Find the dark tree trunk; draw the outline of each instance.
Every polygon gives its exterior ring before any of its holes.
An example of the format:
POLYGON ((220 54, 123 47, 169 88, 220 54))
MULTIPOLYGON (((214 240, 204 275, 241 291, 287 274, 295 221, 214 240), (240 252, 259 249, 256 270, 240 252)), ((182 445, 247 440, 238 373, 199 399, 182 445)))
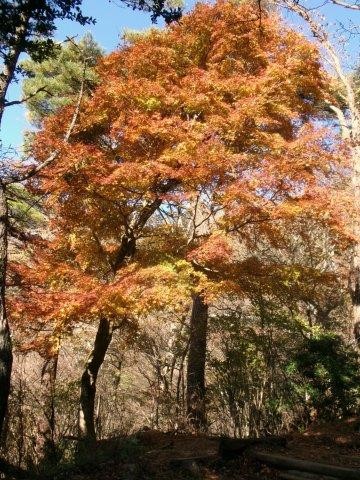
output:
POLYGON ((2 121, 3 116, 6 105, 6 95, 8 91, 10 84, 13 80, 15 76, 15 71, 19 56, 21 52, 20 48, 15 48, 11 53, 8 58, 6 63, 3 68, 3 70, 0 74, 0 126, 2 121))
MULTIPOLYGON (((7 257, 7 242, 8 212, 6 196, 5 185, 1 183, 0 188, 0 440, 3 431, 5 416, 6 416, 10 386, 13 356, 10 330, 7 318, 5 301, 6 283, 7 257)), ((4 59, 2 71, 0 73, 0 129, 6 104, 6 96, 10 85, 14 78, 19 57, 23 49, 23 44, 28 27, 30 16, 30 11, 20 14, 20 22, 17 28, 16 37, 12 47, 4 59)))
POLYGON ((24 43, 28 30, 31 13, 31 9, 35 6, 28 5, 24 5, 23 10, 19 16, 19 23, 16 28, 16 33, 13 44, 7 55, 5 57, 3 64, 2 72, 0 74, 0 126, 2 121, 3 115, 6 105, 6 97, 10 84, 14 79, 16 74, 16 70, 19 58, 24 49, 24 43))
POLYGON ((57 372, 59 351, 59 346, 57 346, 56 350, 51 357, 45 360, 42 370, 41 379, 43 411, 44 418, 39 420, 38 428, 39 436, 38 449, 40 461, 45 464, 55 464, 57 460, 55 438, 55 429, 56 425, 55 418, 55 393, 57 372))
POLYGON ((3 429, 4 421, 6 415, 9 395, 10 391, 10 383, 13 357, 12 354, 12 345, 9 324, 8 324, 5 301, 6 276, 7 262, 7 236, 8 214, 5 187, 0 184, 0 435, 3 429))
POLYGON ((95 416, 95 406, 96 384, 97 377, 113 335, 113 325, 109 320, 102 318, 99 324, 92 352, 89 357, 83 374, 81 380, 80 408, 79 415, 79 420, 78 424, 80 437, 85 440, 96 441, 95 416))
POLYGON ((190 331, 187 376, 187 414, 190 424, 195 431, 206 430, 205 391, 205 370, 207 342, 208 306, 204 301, 201 295, 196 295, 193 299, 193 303, 190 324, 190 331))
MULTIPOLYGON (((86 364, 81 380, 80 407, 78 423, 80 437, 87 441, 96 441, 95 415, 95 400, 97 375, 102 364, 111 341, 113 333, 113 325, 109 320, 102 318, 100 321, 93 349, 86 364)), ((112 266, 112 274, 115 275, 118 270, 127 262, 131 260, 135 253, 136 249, 136 240, 137 236, 142 230, 151 216, 160 206, 162 202, 162 195, 170 191, 179 184, 177 180, 171 180, 161 185, 154 185, 152 191, 160 196, 146 203, 143 207, 133 219, 129 226, 129 231, 122 237, 119 248, 112 266)))

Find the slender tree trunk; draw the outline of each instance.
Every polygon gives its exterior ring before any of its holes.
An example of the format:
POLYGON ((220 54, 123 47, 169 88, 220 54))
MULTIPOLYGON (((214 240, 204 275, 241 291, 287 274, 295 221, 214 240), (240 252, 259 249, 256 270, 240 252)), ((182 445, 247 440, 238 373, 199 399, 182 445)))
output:
MULTIPOLYGON (((353 231, 354 235, 357 240, 353 248, 352 265, 350 280, 350 285, 353 309, 353 335, 358 344, 360 344, 360 219, 358 214, 354 220, 353 227, 353 231)), ((352 147, 353 172, 352 181, 354 200, 355 205, 360 209, 360 145, 352 147)))
MULTIPOLYGON (((95 416, 94 410, 95 406, 96 382, 99 370, 103 362, 113 334, 113 324, 108 320, 103 317, 100 321, 93 348, 86 365, 81 381, 80 407, 78 423, 79 431, 79 435, 85 440, 92 441, 96 441, 95 416)), ((136 238, 139 233, 144 227, 149 219, 162 203, 162 198, 155 198, 154 200, 148 201, 133 219, 129 226, 129 232, 122 237, 119 248, 112 267, 112 274, 115 275, 118 270, 123 266, 124 262, 131 260, 135 253, 136 249, 136 238)), ((158 193, 161 194, 168 192, 178 184, 176 180, 171 180, 165 185, 159 186, 158 193)))
POLYGON ((194 295, 190 324, 190 330, 189 347, 187 371, 187 414, 190 424, 195 431, 206 430, 205 390, 205 370, 207 342, 208 306, 204 301, 201 295, 194 295))
POLYGON ((99 324, 93 348, 86 364, 84 372, 81 379, 80 408, 78 424, 80 437, 91 442, 96 440, 95 418, 95 406, 96 382, 100 367, 103 363, 106 353, 111 341, 113 333, 113 325, 108 319, 102 318, 99 324))
POLYGON ((13 357, 12 354, 12 346, 10 330, 7 318, 5 299, 6 276, 7 262, 7 236, 8 214, 5 186, 1 184, 0 187, 0 435, 3 428, 5 416, 7 411, 8 399, 10 391, 10 383, 13 357))
MULTIPOLYGON (((88 441, 96 441, 95 416, 94 410, 95 406, 96 382, 98 373, 104 359, 112 338, 114 326, 109 320, 102 318, 100 321, 93 348, 86 365, 81 381, 80 406, 78 425, 80 437, 88 441)), ((113 276, 122 267, 124 263, 130 261, 134 255, 136 250, 136 239, 138 235, 145 226, 149 219, 160 206, 162 202, 162 195, 170 191, 180 183, 176 180, 170 180, 164 185, 154 185, 152 191, 158 193, 159 197, 147 202, 130 223, 128 231, 122 238, 120 244, 115 260, 111 267, 113 276)))
POLYGON ((51 357, 47 358, 44 363, 42 370, 41 377, 42 397, 44 418, 39 421, 38 427, 39 437, 38 454, 42 463, 46 465, 56 463, 57 457, 56 453, 55 434, 56 421, 55 420, 55 391, 58 366, 59 348, 59 343, 55 349, 51 357))

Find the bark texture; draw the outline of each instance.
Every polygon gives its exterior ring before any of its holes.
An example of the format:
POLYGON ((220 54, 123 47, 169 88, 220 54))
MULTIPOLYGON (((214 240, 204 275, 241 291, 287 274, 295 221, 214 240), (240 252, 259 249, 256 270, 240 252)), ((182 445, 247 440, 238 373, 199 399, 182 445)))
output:
POLYGON ((41 462, 45 464, 54 464, 57 459, 56 451, 55 434, 56 423, 55 420, 55 394, 59 349, 58 347, 51 357, 45 360, 44 363, 41 374, 41 389, 43 413, 43 418, 39 420, 38 429, 39 437, 38 446, 38 454, 41 462))
POLYGON ((7 410, 8 400, 10 389, 10 383, 13 357, 12 352, 12 346, 10 330, 8 322, 5 301, 5 293, 7 261, 7 237, 8 215, 5 187, 0 184, 0 435, 2 431, 7 410))
POLYGON ((280 469, 289 469, 323 475, 327 475, 338 478, 349 480, 360 480, 360 473, 358 469, 349 468, 310 461, 293 458, 282 455, 277 455, 255 451, 251 451, 250 455, 262 463, 280 469))
POLYGON ((5 58, 3 68, 0 74, 0 126, 6 105, 6 97, 10 84, 14 79, 19 58, 24 48, 24 43, 28 30, 31 13, 31 9, 35 6, 30 2, 26 2, 20 15, 18 27, 17 26, 13 44, 5 58))
POLYGON ((95 407, 96 385, 97 377, 113 335, 113 324, 107 319, 101 318, 95 340, 93 349, 86 364, 81 380, 80 410, 79 413, 79 433, 81 438, 88 440, 96 440, 95 418, 95 407))
MULTIPOLYGON (((6 198, 5 185, 2 183, 0 187, 0 439, 3 429, 4 421, 7 409, 8 399, 10 391, 10 382, 12 366, 12 347, 10 330, 7 318, 5 302, 6 280, 7 256, 7 243, 8 211, 6 198)), ((6 96, 10 85, 14 78, 17 64, 23 45, 29 21, 29 13, 23 13, 20 18, 20 22, 16 32, 13 46, 10 49, 4 60, 2 70, 0 74, 0 129, 6 102, 6 96)))
MULTIPOLYGON (((78 425, 80 438, 89 441, 96 441, 95 413, 95 406, 96 384, 98 373, 102 364, 111 341, 114 329, 113 323, 109 319, 101 318, 95 340, 93 349, 86 364, 85 368, 81 381, 80 406, 78 425)), ((155 194, 155 198, 146 203, 133 217, 128 226, 126 233, 122 236, 117 254, 114 261, 111 266, 111 279, 123 265, 130 261, 135 254, 136 250, 136 240, 149 219, 161 205, 162 201, 161 195, 170 191, 178 185, 178 181, 171 179, 158 185, 156 183, 151 190, 155 194)))
MULTIPOLYGON (((360 346, 360 220, 359 214, 355 216, 353 227, 353 231, 356 242, 353 247, 352 266, 350 278, 350 290, 352 299, 353 313, 353 334, 356 342, 360 346)), ((354 200, 355 205, 360 209, 360 145, 353 146, 352 150, 353 170, 352 181, 354 200)), ((358 140, 360 144, 360 133, 358 140)))
POLYGON ((201 295, 194 295, 190 324, 189 349, 187 371, 187 414, 190 424, 195 431, 206 430, 206 420, 205 397, 206 390, 205 385, 205 368, 206 360, 207 340, 208 306, 201 295))

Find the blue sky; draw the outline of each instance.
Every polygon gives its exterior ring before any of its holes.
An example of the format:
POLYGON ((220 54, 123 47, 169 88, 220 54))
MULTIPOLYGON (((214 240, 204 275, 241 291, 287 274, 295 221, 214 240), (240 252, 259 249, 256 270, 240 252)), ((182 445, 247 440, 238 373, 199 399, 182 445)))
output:
MULTIPOLYGON (((121 33, 126 29, 132 29, 139 30, 148 28, 152 25, 149 13, 134 11, 130 8, 124 6, 120 0, 83 0, 83 13, 91 16, 96 19, 96 24, 83 27, 73 22, 67 21, 58 22, 58 28, 55 37, 58 40, 64 40, 67 36, 71 37, 77 35, 79 39, 87 32, 91 32, 98 43, 104 48, 106 52, 111 52, 119 45, 121 33)), ((18 148, 22 142, 22 134, 29 126, 26 120, 24 107, 20 106, 13 106, 6 109, 2 124, 1 138, 4 149, 9 147, 18 148)), ((12 100, 21 98, 21 87, 19 83, 12 86, 8 95, 8 100, 12 100)), ((163 26, 159 20, 158 27, 163 26)))
MULTIPOLYGON (((96 18, 96 24, 82 27, 75 23, 67 21, 59 22, 57 31, 55 36, 57 40, 62 40, 69 36, 76 36, 81 37, 87 32, 91 32, 98 43, 108 52, 114 50, 119 43, 122 32, 126 29, 133 29, 138 30, 145 29, 151 26, 150 14, 133 10, 127 7, 118 0, 83 0, 83 12, 96 18)), ((22 133, 29 127, 26 120, 24 107, 14 106, 6 109, 2 125, 1 139, 4 148, 12 147, 19 148, 22 142, 22 133)), ((360 26, 360 12, 355 12, 339 7, 328 5, 322 9, 329 23, 329 29, 335 32, 340 22, 349 27, 349 21, 360 26)), ((360 34, 347 43, 348 58, 344 59, 349 68, 357 62, 360 50, 359 46, 360 34)), ((21 94, 20 84, 14 84, 8 95, 9 100, 20 98, 21 94)), ((292 24, 299 25, 299 20, 291 15, 285 13, 285 17, 292 24)), ((313 0, 309 0, 307 5, 316 6, 322 3, 318 3, 313 0)), ((186 2, 187 10, 193 4, 193 0, 186 2)), ((157 26, 162 27, 162 21, 157 26)))

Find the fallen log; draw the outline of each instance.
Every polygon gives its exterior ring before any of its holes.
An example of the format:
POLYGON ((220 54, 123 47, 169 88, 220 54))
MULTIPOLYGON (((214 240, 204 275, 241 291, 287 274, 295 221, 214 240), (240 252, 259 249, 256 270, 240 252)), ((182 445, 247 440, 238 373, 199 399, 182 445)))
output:
POLYGON ((267 465, 278 469, 293 470, 331 476, 345 480, 360 480, 360 470, 351 468, 337 466, 321 463, 294 458, 281 455, 274 455, 253 450, 248 454, 253 458, 267 465))
MULTIPOLYGON (((338 458, 346 460, 355 461, 360 463, 360 455, 346 455, 340 454, 342 455, 337 455, 338 458)), ((357 468, 356 466, 355 468, 357 468)))
POLYGON ((337 478, 335 477, 320 474, 316 474, 312 473, 296 471, 294 470, 290 470, 290 471, 282 473, 279 476, 280 479, 285 480, 337 480, 337 478))
POLYGON ((285 436, 270 436, 268 437, 239 439, 235 439, 224 437, 221 438, 219 444, 219 454, 224 458, 228 459, 243 454, 245 450, 256 445, 275 445, 285 447, 287 440, 285 436))

